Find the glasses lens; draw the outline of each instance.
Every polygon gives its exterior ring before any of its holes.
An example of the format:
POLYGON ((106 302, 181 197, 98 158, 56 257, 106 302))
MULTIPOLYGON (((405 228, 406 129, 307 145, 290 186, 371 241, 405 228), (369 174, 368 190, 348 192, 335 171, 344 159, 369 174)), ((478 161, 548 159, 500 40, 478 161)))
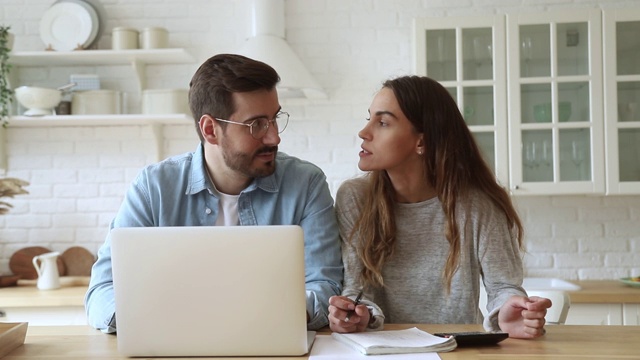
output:
POLYGON ((251 124, 251 132, 252 136, 256 139, 259 139, 265 135, 267 131, 269 126, 269 121, 265 118, 261 118, 254 120, 251 124))
POLYGON ((286 128, 288 124, 289 118, 289 114, 285 112, 281 112, 276 115, 275 120, 277 125, 278 133, 282 133, 286 128))
POLYGON ((260 118, 255 120, 251 125, 251 134, 255 139, 259 139, 265 136, 270 126, 274 126, 278 133, 282 133, 288 124, 289 114, 284 112, 282 112, 277 114, 273 120, 269 120, 266 118, 260 118))

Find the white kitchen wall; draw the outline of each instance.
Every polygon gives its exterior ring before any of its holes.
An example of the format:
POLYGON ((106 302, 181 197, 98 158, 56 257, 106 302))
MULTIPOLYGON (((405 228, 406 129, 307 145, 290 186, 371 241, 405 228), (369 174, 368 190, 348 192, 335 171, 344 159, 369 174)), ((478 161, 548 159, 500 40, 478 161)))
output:
MULTIPOLYGON (((640 5, 638 0, 548 0, 542 1, 510 0, 286 0, 286 38, 295 51, 328 93, 327 100, 281 100, 283 108, 291 113, 292 120, 282 138, 281 150, 316 163, 326 172, 333 194, 343 180, 357 175, 357 154, 360 142, 356 135, 364 120, 371 97, 385 78, 412 73, 412 21, 413 17, 454 16, 534 11, 553 11, 563 8, 621 8, 640 5)), ((0 216, 0 273, 7 273, 9 258, 19 248, 38 245, 62 251, 71 246, 82 245, 95 252, 103 241, 110 221, 117 210, 128 184, 143 165, 156 161, 151 129, 146 126, 44 127, 9 127, 6 134, 9 170, 5 175, 29 180, 29 194, 8 200, 15 206, 8 215, 0 216)), ((550 197, 518 197, 516 202, 526 226, 527 253, 525 259, 527 275, 576 279, 609 279, 640 274, 640 196, 609 197, 601 196, 554 196, 550 197)), ((98 49, 110 49, 112 29, 117 26, 135 27, 162 26, 170 30, 170 46, 186 48, 198 60, 193 64, 147 66, 148 88, 186 88, 193 73, 199 64, 216 53, 235 52, 250 33, 250 2, 246 0, 89 0, 99 9, 104 21, 98 49)), ((128 112, 136 114, 140 109, 132 68, 125 66, 17 68, 19 85, 59 86, 67 82, 70 73, 98 73, 104 87, 127 92, 128 112)), ((39 35, 39 19, 54 0, 0 0, 0 24, 10 25, 16 36, 14 51, 44 50, 39 35)), ((193 125, 164 127, 166 156, 195 149, 197 141, 193 125)))

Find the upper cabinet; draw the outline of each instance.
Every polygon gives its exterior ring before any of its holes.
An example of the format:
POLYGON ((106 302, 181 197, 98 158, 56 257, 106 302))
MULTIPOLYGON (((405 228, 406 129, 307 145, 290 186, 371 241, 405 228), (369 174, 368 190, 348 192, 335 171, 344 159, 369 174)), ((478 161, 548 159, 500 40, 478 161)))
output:
POLYGON ((604 193, 604 150, 603 123, 601 11, 589 9, 535 14, 516 14, 507 16, 509 140, 510 158, 510 187, 513 194, 567 194, 604 193))
POLYGON ((606 164, 607 194, 640 194, 640 9, 603 10, 604 80, 604 92, 606 135, 606 164))
POLYGON ((438 80, 449 89, 486 157, 494 168, 497 178, 515 195, 591 194, 640 194, 640 53, 640 9, 599 10, 586 8, 542 13, 525 13, 467 18, 443 18, 415 19, 415 72, 438 80))
POLYGON ((503 16, 488 17, 440 18, 416 19, 414 25, 415 73, 426 75, 440 82, 450 93, 457 103, 485 159, 496 174, 499 181, 505 185, 508 181, 507 130, 507 111, 504 105, 507 101, 505 76, 505 25, 503 16))

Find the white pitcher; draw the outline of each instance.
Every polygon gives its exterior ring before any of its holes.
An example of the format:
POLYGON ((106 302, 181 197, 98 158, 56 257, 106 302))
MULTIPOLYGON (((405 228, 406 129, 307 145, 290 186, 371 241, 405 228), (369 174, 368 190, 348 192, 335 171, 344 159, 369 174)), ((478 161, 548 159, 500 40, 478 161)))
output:
POLYGON ((48 290, 60 288, 60 281, 57 263, 57 259, 60 254, 59 252, 50 252, 34 257, 32 261, 38 275, 37 286, 39 290, 48 290))

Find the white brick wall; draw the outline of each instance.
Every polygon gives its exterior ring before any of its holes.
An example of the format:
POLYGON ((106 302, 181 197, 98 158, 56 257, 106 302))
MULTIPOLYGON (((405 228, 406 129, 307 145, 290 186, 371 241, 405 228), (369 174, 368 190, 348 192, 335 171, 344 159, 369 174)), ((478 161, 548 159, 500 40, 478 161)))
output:
MULTIPOLYGON (((457 16, 525 11, 552 11, 560 8, 597 7, 604 8, 638 6, 638 2, 629 0, 547 0, 543 2, 523 2, 519 0, 353 0, 286 0, 286 35, 288 41, 330 96, 327 100, 282 100, 283 108, 291 113, 291 121, 282 138, 281 150, 316 163, 325 170, 334 193, 342 181, 357 174, 358 131, 363 124, 371 98, 384 79, 412 72, 412 18, 419 16, 457 16)), ((8 273, 8 260, 13 252, 25 246, 40 245, 61 251, 73 245, 85 246, 95 252, 104 239, 107 227, 118 207, 128 184, 141 167, 156 160, 152 131, 146 126, 94 127, 74 127, 10 128, 7 132, 9 172, 5 175, 28 179, 30 195, 9 199, 14 206, 9 215, 0 216, 0 273, 8 273)), ((525 259, 528 276, 558 276, 570 279, 600 279, 640 275, 640 197, 557 196, 549 197, 517 198, 516 202, 526 227, 527 252, 525 259)), ((170 46, 186 48, 198 61, 193 64, 147 66, 147 88, 185 88, 198 65, 215 53, 236 51, 250 33, 249 0, 135 0, 91 0, 104 16, 103 33, 98 43, 100 49, 110 49, 111 29, 117 26, 129 26, 141 29, 147 26, 163 26, 170 30, 170 46)), ((71 73, 98 73, 104 88, 127 92, 127 112, 134 113, 141 111, 132 68, 126 66, 88 66, 84 67, 18 68, 19 85, 59 86, 66 83, 71 73)), ((15 51, 43 50, 39 34, 39 19, 54 0, 0 0, 0 24, 11 25, 16 36, 15 51)), ((198 142, 192 125, 164 127, 165 156, 193 150, 198 142)))

